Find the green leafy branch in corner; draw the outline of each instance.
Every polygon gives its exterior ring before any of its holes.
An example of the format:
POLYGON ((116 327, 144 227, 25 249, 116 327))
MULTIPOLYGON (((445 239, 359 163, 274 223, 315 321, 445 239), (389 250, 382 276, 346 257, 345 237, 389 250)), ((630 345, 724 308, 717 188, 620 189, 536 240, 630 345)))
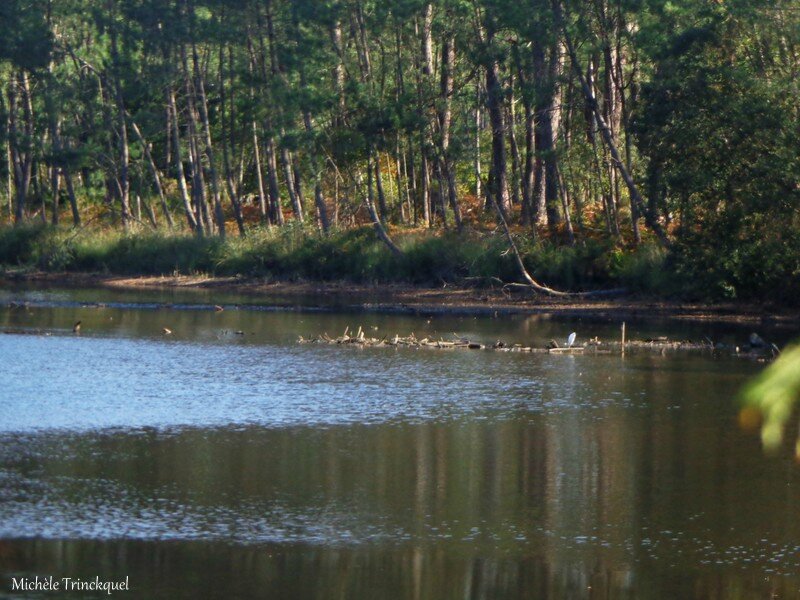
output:
MULTIPOLYGON (((791 416, 794 405, 800 397, 800 343, 784 350, 779 358, 748 384, 741 393, 744 405, 739 415, 739 421, 743 428, 755 428, 760 422, 762 443, 767 450, 775 450, 781 444, 786 424, 791 416)), ((796 457, 800 458, 800 433, 795 446, 796 457)))

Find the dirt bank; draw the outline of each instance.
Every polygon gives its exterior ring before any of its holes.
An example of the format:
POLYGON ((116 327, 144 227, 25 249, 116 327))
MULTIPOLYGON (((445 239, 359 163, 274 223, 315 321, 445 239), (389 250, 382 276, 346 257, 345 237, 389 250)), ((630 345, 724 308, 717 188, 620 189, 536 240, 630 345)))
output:
POLYGON ((607 319, 637 319, 660 318, 694 321, 709 321, 793 326, 800 323, 800 312, 767 306, 731 303, 719 304, 699 304, 631 296, 598 300, 553 298, 535 294, 516 288, 509 290, 498 284, 492 287, 450 287, 428 288, 394 284, 362 285, 339 282, 331 283, 309 282, 282 282, 237 278, 215 278, 203 276, 127 277, 80 273, 42 273, 38 272, 12 273, 3 273, 2 282, 26 283, 44 287, 95 287, 126 290, 159 289, 216 290, 285 301, 296 298, 312 304, 317 301, 321 304, 332 301, 374 311, 389 312, 443 314, 546 314, 607 319))

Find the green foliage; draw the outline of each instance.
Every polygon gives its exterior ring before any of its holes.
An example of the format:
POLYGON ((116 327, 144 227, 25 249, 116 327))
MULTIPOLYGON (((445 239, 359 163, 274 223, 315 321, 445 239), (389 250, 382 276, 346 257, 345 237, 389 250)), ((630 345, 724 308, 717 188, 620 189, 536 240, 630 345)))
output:
POLYGON ((655 54, 655 76, 645 85, 643 107, 637 122, 639 148, 648 158, 649 195, 660 199, 677 220, 678 227, 672 260, 675 272, 690 284, 689 294, 710 299, 770 299, 788 301, 797 298, 800 266, 798 223, 800 216, 800 134, 796 125, 798 105, 793 83, 778 49, 773 56, 765 41, 754 38, 754 24, 771 18, 755 5, 742 3, 713 9, 697 7, 691 25, 671 37, 663 38, 655 54), (761 48, 759 57, 751 51, 754 46, 761 48))
POLYGON ((521 224, 521 201, 543 187, 548 239, 523 227, 537 242, 519 238, 528 269, 545 284, 571 290, 621 284, 636 291, 709 299, 796 301, 800 294, 800 108, 798 91, 800 16, 792 0, 751 1, 621 0, 614 2, 475 0, 298 1, 170 0, 8 0, 0 4, 0 68, 6 84, 0 98, 0 141, 9 148, 0 175, 10 185, 2 208, 21 221, 67 219, 68 177, 85 220, 117 226, 125 197, 135 216, 124 220, 126 231, 149 217, 137 210, 137 196, 159 213, 156 177, 177 223, 186 223, 177 159, 180 153, 192 220, 213 211, 201 228, 213 234, 227 218, 229 238, 236 200, 244 204, 248 238, 222 241, 185 235, 72 232, 28 227, 2 235, 1 261, 47 269, 85 269, 124 273, 209 272, 317 279, 434 283, 496 277, 509 282, 519 277, 502 238, 483 234, 398 234, 404 257, 392 257, 367 228, 321 236, 308 232, 317 192, 341 223, 363 224, 370 180, 378 193, 369 165, 380 164, 386 227, 419 225, 425 189, 434 208, 434 229, 455 210, 442 207, 451 168, 466 227, 484 231, 495 219, 483 196, 505 151, 512 229, 521 224), (632 238, 629 195, 587 107, 596 100, 609 122, 619 154, 641 190, 647 214, 637 222, 646 242, 637 250, 626 250, 632 238), (290 207, 288 187, 302 188, 305 224, 289 218, 283 230, 261 231, 253 199, 267 194, 273 226, 290 207), (651 246, 647 229, 657 222, 672 244, 668 253, 651 246), (577 244, 564 246, 564 204, 568 201, 577 244), (590 73, 591 100, 586 98, 577 73, 590 73), (453 69, 445 69, 444 49, 453 40, 453 69), (576 50, 575 65, 562 52, 569 36, 576 50), (546 117, 559 114, 551 145, 546 117), (176 122, 164 112, 173 97, 176 122), (55 171, 62 173, 60 191, 53 189, 55 171), (222 210, 201 208, 219 198, 222 210))
MULTIPOLYGON (((371 227, 335 231, 326 236, 297 224, 283 228, 257 229, 244 238, 229 238, 224 241, 214 237, 149 232, 125 234, 109 230, 92 229, 77 231, 53 227, 0 227, 0 264, 33 268, 49 271, 81 271, 128 275, 207 274, 321 281, 342 280, 362 283, 385 282, 438 285, 444 282, 482 285, 498 280, 509 282, 517 281, 519 276, 504 238, 498 235, 414 233, 397 236, 404 253, 401 257, 394 256, 379 240, 371 227)), ((651 270, 663 262, 663 254, 649 247, 633 254, 616 253, 606 244, 594 243, 563 250, 552 244, 539 245, 520 239, 526 265, 535 276, 566 289, 588 289, 622 283, 644 291, 654 291, 651 270)))
POLYGON ((670 268, 667 251, 655 243, 651 242, 644 244, 632 252, 624 252, 617 249, 610 256, 610 272, 613 278, 619 281, 622 286, 634 292, 642 292, 669 296, 681 292, 680 280, 674 270, 670 268))
MULTIPOLYGON (((747 385, 741 394, 744 406, 740 415, 740 423, 747 428, 761 420, 761 435, 765 448, 773 451, 781 444, 786 423, 790 419, 796 403, 800 397, 800 344, 785 349, 778 359, 747 385)), ((797 439, 796 454, 800 459, 800 438, 797 439)))

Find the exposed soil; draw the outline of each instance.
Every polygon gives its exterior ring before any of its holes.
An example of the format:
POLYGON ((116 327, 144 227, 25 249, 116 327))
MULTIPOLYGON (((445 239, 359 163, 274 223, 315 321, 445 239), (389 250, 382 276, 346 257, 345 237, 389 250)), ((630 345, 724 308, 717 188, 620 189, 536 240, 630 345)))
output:
POLYGON ((269 281, 254 279, 190 276, 126 277, 84 273, 5 272, 0 279, 9 282, 26 282, 55 287, 97 287, 117 289, 209 289, 265 297, 318 299, 320 304, 332 301, 349 304, 368 310, 387 312, 454 314, 545 314, 613 319, 637 319, 662 318, 692 321, 709 321, 793 326, 800 323, 800 311, 760 304, 754 305, 736 303, 702 304, 632 296, 598 299, 572 298, 556 298, 535 294, 520 288, 504 288, 499 284, 489 287, 462 287, 449 285, 437 288, 418 287, 409 285, 387 284, 366 285, 337 282, 332 283, 269 281))

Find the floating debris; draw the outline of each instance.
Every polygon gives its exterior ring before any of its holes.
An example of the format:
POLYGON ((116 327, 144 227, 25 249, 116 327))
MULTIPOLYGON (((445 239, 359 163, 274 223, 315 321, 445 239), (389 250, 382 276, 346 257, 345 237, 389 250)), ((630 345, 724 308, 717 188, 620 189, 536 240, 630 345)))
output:
POLYGON ((307 339, 300 335, 298 343, 304 344, 324 344, 363 347, 394 347, 473 350, 488 350, 504 352, 567 354, 602 354, 619 353, 623 346, 626 351, 660 353, 688 351, 726 353, 737 356, 757 358, 765 353, 742 353, 740 347, 709 343, 709 341, 671 340, 666 337, 659 337, 640 340, 625 340, 624 345, 619 341, 602 341, 597 337, 592 338, 579 345, 574 345, 575 340, 568 339, 566 343, 573 341, 572 345, 560 346, 554 340, 546 347, 526 346, 522 344, 512 344, 499 340, 492 344, 486 344, 461 337, 454 333, 453 339, 418 337, 413 333, 406 336, 367 337, 361 326, 353 336, 348 327, 339 337, 331 337, 327 333, 307 339))

